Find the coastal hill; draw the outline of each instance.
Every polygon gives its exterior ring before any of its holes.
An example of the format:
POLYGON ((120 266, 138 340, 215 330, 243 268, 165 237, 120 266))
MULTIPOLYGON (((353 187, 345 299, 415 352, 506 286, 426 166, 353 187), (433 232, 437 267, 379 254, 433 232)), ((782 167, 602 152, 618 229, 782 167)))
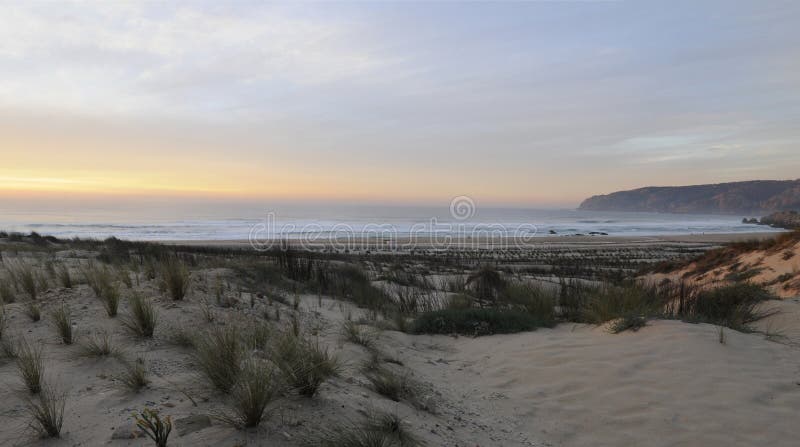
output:
POLYGON ((715 214, 764 214, 785 210, 800 209, 800 180, 777 181, 769 180, 760 180, 717 184, 665 187, 648 187, 593 196, 583 201, 578 208, 582 210, 681 213, 715 214))
POLYGON ((744 281, 760 285, 779 297, 788 298, 800 296, 800 240, 800 230, 782 234, 774 238, 760 241, 756 240, 738 242, 709 251, 694 259, 660 263, 646 279, 653 283, 660 283, 666 279, 672 282, 702 287, 716 287, 744 281))

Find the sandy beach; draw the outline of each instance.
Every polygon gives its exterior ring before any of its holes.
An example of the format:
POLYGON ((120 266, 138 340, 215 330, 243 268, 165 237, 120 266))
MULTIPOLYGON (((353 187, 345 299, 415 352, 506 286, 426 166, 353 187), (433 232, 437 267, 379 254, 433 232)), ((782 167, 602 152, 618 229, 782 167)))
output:
POLYGON ((761 232, 744 233, 693 234, 662 236, 575 236, 570 235, 533 237, 522 241, 510 238, 496 238, 492 240, 470 239, 455 239, 439 242, 427 237, 421 237, 413 239, 403 238, 392 239, 360 238, 315 241, 308 243, 295 239, 254 241, 246 240, 179 240, 159 241, 164 244, 203 247, 252 248, 253 246, 278 247, 284 244, 295 247, 305 246, 322 249, 334 246, 343 247, 353 246, 358 247, 380 248, 387 251, 408 246, 423 249, 442 247, 461 249, 465 248, 492 249, 507 247, 523 248, 534 248, 546 246, 571 246, 598 247, 614 245, 625 246, 637 246, 678 244, 716 245, 738 241, 767 239, 775 236, 776 233, 761 232))
MULTIPOLYGON (((794 417, 800 408, 800 298, 763 302, 761 309, 778 311, 742 332, 712 324, 653 319, 637 330, 613 334, 609 324, 560 323, 528 332, 482 336, 412 334, 400 331, 391 318, 342 298, 321 294, 280 291, 284 279, 256 291, 236 273, 238 266, 219 267, 231 257, 199 259, 191 269, 188 294, 176 301, 144 269, 126 270, 131 285, 117 284, 122 296, 117 317, 108 317, 106 304, 81 277, 81 267, 108 248, 101 244, 92 249, 53 246, 52 257, 71 268, 76 284, 66 289, 52 279, 36 298, 41 320, 30 320, 31 301, 18 291, 16 300, 3 305, 6 324, 1 336, 6 347, 22 341, 42 349, 45 382, 66 393, 62 438, 39 444, 25 405, 30 396, 18 374, 18 359, 0 358, 0 415, 0 445, 17 446, 150 446, 133 424, 132 413, 149 407, 171 417, 175 426, 169 445, 313 446, 321 429, 343 429, 381 412, 395 416, 420 445, 462 447, 515 446, 746 446, 766 443, 776 446, 793 446, 800 433, 794 417), (269 404, 259 429, 242 429, 224 422, 233 402, 231 395, 213 388, 198 367, 197 349, 180 341, 179 333, 208 338, 213 331, 237 327, 244 335, 260 324, 268 331, 265 348, 257 348, 251 355, 270 359, 269 345, 295 330, 337 357, 342 369, 322 382, 313 399, 286 391, 269 404), (159 319, 152 338, 135 336, 121 323, 131 316, 134 293, 150 299, 159 319), (366 364, 403 378, 410 393, 392 400, 376 388, 366 364), (75 343, 65 346, 52 323, 56 311, 64 306, 71 312, 75 343), (125 371, 139 358, 145 366, 148 384, 134 392, 124 384, 125 371), (107 356, 86 356, 85 345, 100 334, 108 334, 114 353, 107 356), (361 345, 343 334, 349 323, 371 337, 361 345)), ((14 251, 3 249, 5 269, 39 262, 41 254, 16 244, 14 251)), ((388 276, 371 283, 404 294, 418 286, 401 286, 388 276)), ((661 243, 712 242, 691 237, 650 242, 661 243)), ((448 296, 434 288, 423 297, 448 296)))

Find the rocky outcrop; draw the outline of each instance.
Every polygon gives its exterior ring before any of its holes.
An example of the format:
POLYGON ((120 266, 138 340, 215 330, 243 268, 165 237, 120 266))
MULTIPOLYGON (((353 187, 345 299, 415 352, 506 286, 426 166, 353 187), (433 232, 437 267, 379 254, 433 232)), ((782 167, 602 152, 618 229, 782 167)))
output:
POLYGON ((762 217, 760 221, 761 225, 768 225, 779 228, 792 229, 800 229, 800 214, 796 211, 786 211, 775 213, 762 217))

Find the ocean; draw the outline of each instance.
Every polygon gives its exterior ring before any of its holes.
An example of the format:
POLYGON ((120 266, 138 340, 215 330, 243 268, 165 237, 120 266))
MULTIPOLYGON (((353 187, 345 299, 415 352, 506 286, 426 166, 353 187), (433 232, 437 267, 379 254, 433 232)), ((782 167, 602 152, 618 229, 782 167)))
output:
POLYGON ((581 211, 573 209, 537 209, 477 207, 467 198, 459 202, 455 201, 448 207, 418 206, 299 205, 257 206, 253 205, 215 206, 187 205, 128 208, 26 209, 0 208, 0 230, 27 233, 33 231, 46 235, 67 238, 77 237, 102 239, 113 236, 121 239, 151 241, 182 240, 246 240, 254 236, 260 238, 292 239, 347 234, 392 236, 402 238, 412 234, 423 237, 434 234, 477 233, 489 232, 496 235, 523 235, 527 238, 566 235, 652 236, 665 235, 766 232, 777 231, 768 227, 742 224, 742 216, 581 211))

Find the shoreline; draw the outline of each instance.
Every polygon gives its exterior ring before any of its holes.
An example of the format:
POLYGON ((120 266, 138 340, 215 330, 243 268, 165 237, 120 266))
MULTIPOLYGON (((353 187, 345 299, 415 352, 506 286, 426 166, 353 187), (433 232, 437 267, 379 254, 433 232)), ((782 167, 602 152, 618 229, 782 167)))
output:
MULTIPOLYGON (((412 249, 484 249, 541 248, 545 246, 580 246, 584 247, 623 246, 680 245, 718 245, 755 239, 762 240, 774 237, 785 232, 778 231, 772 232, 694 234, 643 236, 551 236, 537 237, 522 241, 509 238, 475 239, 441 241, 434 238, 402 238, 392 239, 370 238, 356 238, 324 239, 306 242, 300 239, 257 241, 264 246, 279 247, 287 242, 290 247, 302 247, 314 249, 339 247, 344 248, 369 249, 383 251, 406 251, 412 249)), ((220 247, 231 248, 254 248, 249 240, 240 239, 236 240, 167 240, 150 242, 168 245, 220 247)))

